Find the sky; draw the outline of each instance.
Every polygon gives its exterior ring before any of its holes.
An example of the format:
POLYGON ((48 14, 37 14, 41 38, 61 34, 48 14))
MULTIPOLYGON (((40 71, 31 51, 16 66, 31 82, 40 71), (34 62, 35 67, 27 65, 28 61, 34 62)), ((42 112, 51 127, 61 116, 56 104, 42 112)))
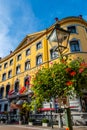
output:
POLYGON ((70 16, 77 16, 82 15, 85 20, 87 20, 87 0, 0 0, 0 57, 2 57, 2 58, 8 55, 9 55, 11 50, 14 51, 16 48, 26 36, 28 34, 29 34, 40 31, 47 28, 53 24, 54 22, 55 24, 55 17, 58 17, 59 21, 60 20, 63 18, 70 16))

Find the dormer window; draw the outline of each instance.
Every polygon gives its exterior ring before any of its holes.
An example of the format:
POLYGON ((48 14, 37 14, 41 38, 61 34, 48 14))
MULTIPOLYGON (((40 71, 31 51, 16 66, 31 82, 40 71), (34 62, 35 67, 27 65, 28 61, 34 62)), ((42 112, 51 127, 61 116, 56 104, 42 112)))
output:
POLYGON ((70 26, 66 28, 69 29, 67 30, 71 32, 69 33, 76 33, 76 26, 70 26))

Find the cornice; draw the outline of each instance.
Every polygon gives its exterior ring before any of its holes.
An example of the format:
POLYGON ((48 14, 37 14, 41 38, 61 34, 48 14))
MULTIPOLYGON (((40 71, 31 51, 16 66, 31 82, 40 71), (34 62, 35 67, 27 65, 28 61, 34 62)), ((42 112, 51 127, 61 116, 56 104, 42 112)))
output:
POLYGON ((67 18, 63 18, 60 22, 60 25, 63 25, 67 23, 67 24, 71 22, 72 24, 72 22, 76 22, 80 24, 84 24, 82 25, 87 26, 87 21, 82 18, 78 17, 65 17, 67 18))

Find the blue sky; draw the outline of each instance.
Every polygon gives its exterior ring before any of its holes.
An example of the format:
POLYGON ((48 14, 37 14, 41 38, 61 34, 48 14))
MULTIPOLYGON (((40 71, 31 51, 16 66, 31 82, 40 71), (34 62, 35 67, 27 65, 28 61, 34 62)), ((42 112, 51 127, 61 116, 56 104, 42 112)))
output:
POLYGON ((82 14, 84 19, 87 20, 87 0, 0 0, 0 57, 4 57, 9 54, 10 50, 12 50, 14 51, 15 49, 20 43, 27 34, 33 33, 44 29, 48 27, 54 23, 55 22, 54 18, 57 17, 60 19, 70 16, 78 16, 81 14, 82 14))

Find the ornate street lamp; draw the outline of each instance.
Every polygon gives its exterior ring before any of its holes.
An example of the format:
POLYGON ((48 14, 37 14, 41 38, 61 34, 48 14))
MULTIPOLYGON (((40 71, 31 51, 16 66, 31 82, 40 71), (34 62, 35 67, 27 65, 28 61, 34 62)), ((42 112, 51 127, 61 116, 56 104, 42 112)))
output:
MULTIPOLYGON (((49 40, 49 42, 53 48, 54 51, 57 51, 60 57, 63 58, 64 51, 67 49, 68 45, 68 44, 70 33, 69 31, 65 30, 62 28, 61 29, 59 22, 58 24, 58 19, 57 22, 55 26, 50 34, 47 39, 49 40)), ((70 110, 69 105, 69 103, 68 106, 65 110, 66 110, 66 116, 67 124, 66 125, 68 126, 69 130, 72 130, 71 118, 70 120, 71 116, 70 110)), ((62 126, 61 113, 59 113, 59 126, 61 129, 62 126)))
POLYGON ((50 34, 47 39, 48 39, 51 45, 54 49, 54 51, 58 51, 58 52, 61 57, 64 51, 67 47, 68 46, 68 42, 70 34, 70 32, 66 30, 65 30, 59 26, 61 25, 57 23, 54 28, 50 34))

